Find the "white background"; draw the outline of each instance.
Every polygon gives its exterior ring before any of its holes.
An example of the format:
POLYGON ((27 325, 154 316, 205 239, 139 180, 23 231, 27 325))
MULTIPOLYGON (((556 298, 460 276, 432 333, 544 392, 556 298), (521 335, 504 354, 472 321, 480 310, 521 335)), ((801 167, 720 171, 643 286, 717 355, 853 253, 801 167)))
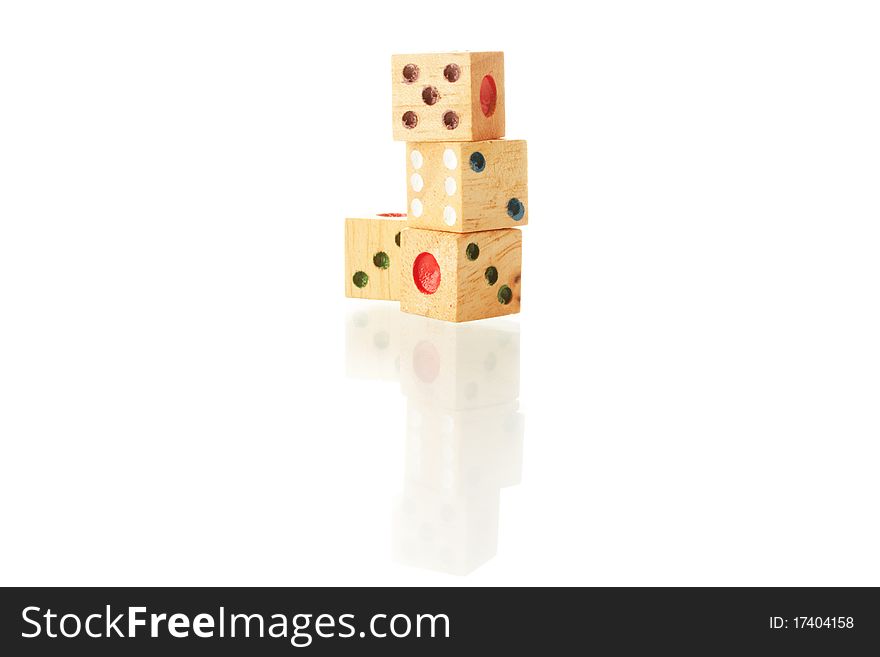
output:
POLYGON ((579 3, 482 2, 438 5, 410 1, 360 4, 273 2, 6 2, 0 16, 0 584, 285 584, 880 585, 878 503, 880 356, 880 108, 878 16, 871 2, 579 3), (406 400, 396 383, 347 378, 346 321, 361 305, 342 298, 342 220, 347 214, 399 210, 405 205, 404 146, 390 140, 390 53, 461 50, 505 50, 508 137, 529 139, 531 224, 525 228, 520 407, 525 417, 521 483, 501 490, 496 555, 464 578, 394 562, 391 507, 404 482, 406 400))

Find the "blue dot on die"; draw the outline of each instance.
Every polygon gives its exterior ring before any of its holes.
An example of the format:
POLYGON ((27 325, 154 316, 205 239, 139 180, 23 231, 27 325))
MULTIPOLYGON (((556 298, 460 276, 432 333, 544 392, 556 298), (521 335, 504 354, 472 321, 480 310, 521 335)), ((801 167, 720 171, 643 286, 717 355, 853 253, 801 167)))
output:
POLYGON ((483 172, 486 165, 486 161, 484 155, 477 151, 471 154, 469 162, 470 162, 470 167, 474 172, 479 173, 483 172))
POLYGON ((525 211, 525 206, 518 198, 511 198, 507 204, 507 212, 510 217, 516 221, 520 220, 524 217, 525 211))

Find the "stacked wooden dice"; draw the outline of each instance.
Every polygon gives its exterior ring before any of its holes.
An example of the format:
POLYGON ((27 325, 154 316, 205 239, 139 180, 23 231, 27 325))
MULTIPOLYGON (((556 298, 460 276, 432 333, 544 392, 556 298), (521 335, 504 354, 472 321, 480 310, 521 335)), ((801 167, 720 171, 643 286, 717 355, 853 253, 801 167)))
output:
POLYGON ((392 56, 392 114, 394 139, 406 142, 408 212, 346 219, 346 294, 350 297, 399 300, 402 311, 457 322, 517 313, 520 308, 522 237, 518 227, 528 224, 526 141, 505 139, 504 69, 502 52, 461 53, 392 56))

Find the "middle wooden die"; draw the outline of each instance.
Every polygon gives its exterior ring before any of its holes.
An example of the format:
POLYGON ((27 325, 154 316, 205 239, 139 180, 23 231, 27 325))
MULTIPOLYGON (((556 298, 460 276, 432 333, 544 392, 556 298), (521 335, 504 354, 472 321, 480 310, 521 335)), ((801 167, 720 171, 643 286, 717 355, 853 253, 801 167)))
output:
POLYGON ((527 149, 525 140, 490 140, 471 142, 413 142, 407 144, 408 227, 463 233, 521 226, 528 224, 527 163, 527 149))

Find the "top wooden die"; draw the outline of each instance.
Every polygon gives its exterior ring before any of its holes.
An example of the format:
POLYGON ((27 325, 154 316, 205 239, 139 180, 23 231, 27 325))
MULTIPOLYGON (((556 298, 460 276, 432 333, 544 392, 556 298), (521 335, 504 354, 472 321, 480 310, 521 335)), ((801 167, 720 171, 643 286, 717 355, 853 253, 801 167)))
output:
POLYGON ((401 141, 475 141, 502 138, 505 132, 504 71, 502 52, 461 52, 444 54, 392 55, 392 114, 394 139, 401 141))

